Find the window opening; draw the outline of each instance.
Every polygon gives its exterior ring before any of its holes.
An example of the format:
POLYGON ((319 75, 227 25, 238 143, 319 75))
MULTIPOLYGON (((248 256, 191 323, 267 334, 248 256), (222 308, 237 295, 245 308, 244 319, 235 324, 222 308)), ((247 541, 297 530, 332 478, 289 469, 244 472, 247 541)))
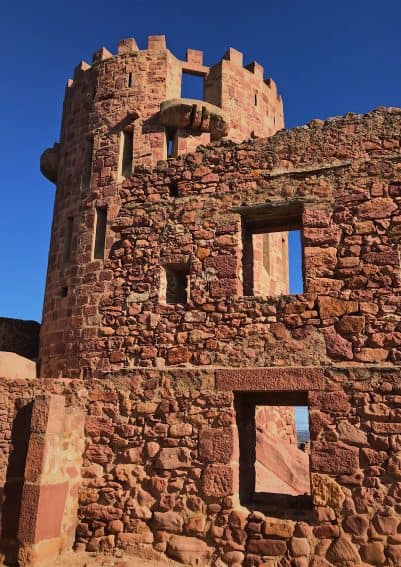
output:
POLYGON ((239 483, 241 504, 266 512, 277 517, 300 518, 311 513, 312 503, 310 480, 310 443, 308 409, 306 402, 306 392, 261 392, 243 393, 236 393, 236 413, 239 439, 240 457, 239 483))
POLYGON ((68 217, 67 220, 65 228, 64 249, 64 261, 65 263, 69 261, 71 256, 72 245, 73 227, 73 217, 68 217))
POLYGON ((301 238, 301 212, 299 208, 279 207, 275 208, 259 207, 244 207, 242 211, 243 235, 243 293, 247 296, 273 296, 291 293, 303 293, 303 264, 301 238))
POLYGON ((128 88, 131 88, 133 85, 133 73, 131 72, 129 73, 128 74, 128 88))
POLYGON ((254 105, 257 106, 258 102, 258 98, 256 93, 255 92, 254 99, 254 105))
POLYGON ((177 148, 178 143, 177 136, 177 129, 175 128, 166 128, 166 139, 167 155, 167 159, 178 156, 177 155, 177 148))
POLYGON ((96 208, 96 225, 95 232, 94 253, 93 255, 94 259, 104 259, 105 243, 106 232, 107 220, 107 208, 96 208))
POLYGON ((304 292, 303 275, 302 241, 302 237, 301 230, 295 230, 288 233, 288 247, 289 269, 289 290, 290 294, 301 294, 304 292))
POLYGON ((121 176, 127 178, 132 176, 133 162, 133 131, 128 132, 124 131, 121 134, 120 162, 120 166, 121 176))
POLYGON ((204 85, 205 77, 202 75, 198 75, 191 73, 183 71, 182 73, 181 94, 181 98, 186 98, 200 100, 204 100, 204 85))
POLYGON ((169 188, 169 193, 171 197, 177 197, 179 196, 178 187, 178 183, 176 180, 172 180, 170 183, 169 188))
POLYGON ((60 296, 63 297, 67 297, 68 295, 68 287, 62 287, 60 291, 60 296))
POLYGON ((168 304, 186 304, 188 300, 188 292, 189 274, 188 265, 184 264, 175 264, 173 265, 165 266, 162 280, 161 293, 161 299, 165 301, 168 304))
POLYGON ((81 186, 83 191, 88 191, 90 188, 91 176, 92 168, 93 146, 93 139, 88 139, 85 144, 84 157, 83 167, 81 181, 81 186))

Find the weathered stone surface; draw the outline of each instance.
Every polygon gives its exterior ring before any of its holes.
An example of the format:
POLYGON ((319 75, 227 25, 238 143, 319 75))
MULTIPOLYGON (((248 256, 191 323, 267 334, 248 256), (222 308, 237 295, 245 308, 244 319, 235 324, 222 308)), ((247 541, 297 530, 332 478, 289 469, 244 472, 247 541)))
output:
POLYGON ((161 450, 156 459, 154 463, 155 468, 170 470, 180 468, 186 468, 191 466, 191 458, 189 449, 184 447, 179 447, 177 448, 165 448, 161 450))
POLYGON ((262 369, 241 369, 217 370, 216 375, 216 384, 219 389, 226 390, 268 390, 272 391, 281 390, 303 390, 307 389, 312 390, 319 389, 323 386, 324 374, 319 368, 288 368, 284 369, 280 368, 264 368, 262 369))
POLYGON ((398 527, 400 523, 400 519, 397 515, 393 514, 387 515, 381 515, 379 514, 375 516, 374 522, 376 530, 379 534, 390 535, 396 535, 398 527))
POLYGON ((293 537, 290 541, 290 549, 292 553, 295 557, 305 556, 309 556, 310 554, 310 546, 307 539, 303 538, 299 538, 293 537))
POLYGON ((167 547, 166 554, 171 558, 186 564, 197 566, 207 565, 210 560, 212 553, 212 551, 205 542, 197 538, 174 535, 169 539, 167 547))
POLYGON ((358 446, 368 446, 367 434, 349 423, 345 421, 341 421, 338 425, 337 428, 339 435, 339 439, 345 443, 358 446))
POLYGON ((344 493, 340 485, 336 483, 333 479, 326 475, 316 473, 312 473, 311 477, 313 501, 316 506, 329 506, 337 511, 341 510, 345 497, 344 493))
POLYGON ((352 514, 347 516, 344 520, 343 524, 345 531, 359 537, 363 537, 366 533, 369 525, 369 519, 365 516, 352 514))
POLYGON ((182 532, 184 521, 183 517, 179 513, 171 511, 166 512, 154 512, 153 517, 153 527, 158 530, 163 530, 169 532, 178 534, 182 532))
POLYGON ((373 220, 378 219, 384 218, 390 216, 396 209, 395 204, 392 199, 388 198, 377 198, 370 201, 365 202, 357 207, 357 215, 360 220, 369 219, 373 220))
POLYGON ((321 296, 318 300, 318 305, 321 318, 324 319, 334 317, 339 317, 347 314, 354 313, 358 311, 358 303, 354 301, 348 301, 326 296, 321 296))
POLYGON ((199 449, 200 459, 211 463, 215 462, 224 463, 228 463, 231 457, 233 449, 233 435, 230 428, 217 428, 213 429, 207 429, 201 430, 199 437, 199 449))
POLYGON ((344 445, 337 443, 333 443, 324 448, 314 450, 311 457, 312 467, 313 471, 329 474, 351 474, 359 469, 359 452, 357 448, 344 445))
POLYGON ((284 540, 274 539, 263 539, 261 540, 251 540, 248 542, 247 551, 251 553, 255 553, 261 555, 276 556, 284 555, 287 549, 286 543, 284 540))
POLYGON ((335 360, 352 360, 354 356, 351 342, 347 340, 335 331, 334 327, 328 327, 323 330, 327 349, 327 353, 335 360))
POLYGON ((264 521, 263 526, 263 534, 270 537, 270 536, 288 539, 293 535, 294 529, 294 525, 290 522, 277 519, 269 518, 264 521))
POLYGON ((333 273, 337 263, 337 253, 336 248, 332 247, 327 248, 309 247, 304 247, 304 260, 306 273, 311 279, 329 276, 333 273))
POLYGON ((392 455, 388 461, 387 466, 387 470, 390 475, 398 480, 401 480, 401 452, 397 452, 399 453, 392 455))
POLYGON ((370 564, 375 565, 382 565, 386 562, 386 558, 384 554, 384 547, 383 543, 377 541, 366 544, 361 545, 360 550, 360 554, 363 560, 370 564))
POLYGON ((202 487, 203 491, 206 496, 222 497, 231 494, 233 490, 233 473, 231 467, 224 465, 209 465, 205 470, 202 476, 202 487))
POLYGON ((349 562, 357 563, 360 562, 360 557, 357 549, 350 540, 343 536, 342 536, 332 542, 327 552, 327 559, 336 565, 345 565, 349 562))

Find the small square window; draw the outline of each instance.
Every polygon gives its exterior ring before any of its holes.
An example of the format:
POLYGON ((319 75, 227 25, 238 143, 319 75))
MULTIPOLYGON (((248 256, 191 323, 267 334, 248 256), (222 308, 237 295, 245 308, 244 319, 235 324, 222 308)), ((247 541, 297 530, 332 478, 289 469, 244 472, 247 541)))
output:
POLYGON ((310 462, 308 410, 305 392, 242 392, 235 394, 235 401, 240 453, 239 466, 239 487, 241 504, 276 517, 302 519, 310 516, 312 509, 312 501, 310 483, 310 462))

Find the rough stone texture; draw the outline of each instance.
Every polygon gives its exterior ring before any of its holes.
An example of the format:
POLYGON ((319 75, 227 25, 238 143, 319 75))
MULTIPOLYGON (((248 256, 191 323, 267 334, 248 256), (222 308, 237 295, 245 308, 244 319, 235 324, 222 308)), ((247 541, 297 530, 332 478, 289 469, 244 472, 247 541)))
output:
POLYGON ((39 338, 40 324, 34 321, 27 321, 2 317, 0 317, 0 351, 12 352, 29 359, 36 359, 38 355, 39 343, 39 338))
MULTIPOLYGON (((281 103, 272 81, 263 82, 263 70, 256 62, 244 69, 241 54, 231 48, 214 68, 203 67, 201 53, 189 51, 186 63, 177 60, 166 48, 164 36, 151 36, 147 50, 139 50, 134 41, 121 42, 118 57, 101 48, 95 55, 93 65, 80 64, 67 90, 57 172, 57 189, 41 341, 41 379, 1 380, 0 397, 0 479, 4 486, 1 535, 3 546, 10 549, 31 510, 28 544, 39 534, 43 553, 52 553, 47 523, 37 532, 35 522, 52 489, 56 491, 55 506, 59 520, 65 479, 74 477, 77 485, 67 504, 79 498, 78 521, 74 544, 78 550, 115 552, 140 549, 194 564, 313 567, 399 564, 401 488, 401 335, 400 302, 401 110, 381 108, 364 116, 350 114, 259 139, 248 136, 269 136, 282 126, 281 103), (309 406, 312 494, 293 495, 255 492, 256 407, 309 406), (225 111, 231 139, 196 147, 211 140, 208 132, 178 131, 176 157, 166 161, 166 133, 158 120, 159 103, 178 97, 181 71, 206 74, 205 99, 225 111), (56 461, 76 437, 72 422, 64 444, 57 443, 64 434, 57 411, 37 413, 31 429, 29 404, 41 394, 65 396, 67 411, 85 410, 83 466, 69 468, 61 458, 62 474, 53 474, 56 461), (285 231, 296 228, 302 229, 304 294, 286 295, 285 231), (121 132, 133 132, 135 161, 132 175, 121 176, 121 132), (94 259, 94 228, 103 208, 108 207, 104 255, 94 259), (47 436, 43 431, 43 422, 52 424, 47 436)), ((273 411, 272 429, 286 417, 285 409, 273 411)), ((23 547, 24 563, 40 548, 23 547)))

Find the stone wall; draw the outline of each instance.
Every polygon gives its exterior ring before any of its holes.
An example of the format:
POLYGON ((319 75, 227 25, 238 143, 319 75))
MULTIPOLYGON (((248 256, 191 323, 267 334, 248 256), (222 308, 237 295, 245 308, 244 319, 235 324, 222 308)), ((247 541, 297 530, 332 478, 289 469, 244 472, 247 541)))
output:
MULTIPOLYGON (((67 407, 86 411, 85 438, 75 547, 92 551, 142 551, 192 564, 219 567, 316 567, 401 564, 400 513, 401 426, 399 372, 401 356, 400 297, 401 109, 379 109, 364 116, 351 114, 275 134, 269 139, 251 139, 239 144, 224 140, 198 148, 194 153, 156 163, 165 156, 165 133, 157 115, 161 99, 175 98, 182 71, 205 74, 207 97, 231 115, 231 137, 237 141, 248 135, 269 135, 282 126, 281 104, 271 80, 264 83, 260 66, 243 67, 240 54, 233 49, 211 70, 204 68, 200 52, 189 52, 186 62, 180 62, 165 48, 163 36, 152 36, 146 51, 138 51, 134 40, 123 41, 115 58, 104 48, 95 54, 93 66, 81 64, 68 88, 56 171, 57 191, 41 341, 41 381, 13 381, 1 399, 5 450, 11 449, 16 403, 24 406, 44 391, 66 397, 67 407), (293 491, 278 493, 256 484, 257 408, 264 405, 275 419, 283 406, 308 406, 311 438, 309 482, 294 488, 295 462, 287 463, 286 478, 293 491), (294 229, 302 232, 304 294, 287 296, 286 233, 294 229), (120 176, 121 132, 133 132, 137 158, 132 176, 120 176), (93 248, 98 209, 108 209, 104 256, 94 259, 93 248), (81 183, 87 157, 90 163, 90 186, 81 183), (94 142, 91 156, 85 154, 88 136, 94 142), (274 273, 270 282, 264 277, 271 265, 274 273), (248 78, 249 89, 243 92, 244 77, 248 78)), ((196 145, 189 125, 187 138, 181 136, 182 152, 196 145)), ((195 106, 190 114, 191 125, 206 117, 195 106)), ((203 131, 197 141, 208 141, 203 131)))
MULTIPOLYGON (((68 298, 57 296, 57 285, 49 287, 47 315, 42 328, 42 376, 100 376, 105 372, 135 367, 188 365, 259 366, 334 364, 339 361, 399 364, 399 334, 397 313, 400 267, 398 252, 401 112, 378 110, 364 117, 352 115, 327 122, 316 121, 305 127, 277 134, 268 140, 249 142, 239 146, 225 143, 201 149, 195 154, 162 165, 151 173, 133 176, 117 190, 121 204, 119 209, 111 207, 105 261, 90 261, 90 243, 93 237, 93 201, 83 201, 80 205, 79 246, 70 267, 77 274, 70 281, 68 298), (296 223, 302 228, 304 294, 296 296, 244 297, 243 225, 256 232, 268 227, 288 229, 296 223), (190 294, 186 304, 169 305, 161 300, 163 266, 174 264, 188 266, 190 294), (169 196, 170 181, 177 181, 178 197, 169 196), (59 329, 55 329, 53 319, 57 314, 59 329)), ((51 267, 49 278, 58 277, 51 267)))
POLYGON ((86 408, 85 444, 76 545, 78 549, 99 550, 124 549, 137 552, 146 549, 156 558, 164 555, 190 564, 237 565, 252 566, 262 564, 286 566, 375 565, 400 565, 401 543, 399 536, 400 474, 399 438, 401 430, 399 372, 394 368, 334 366, 330 369, 314 368, 235 370, 144 370, 101 380, 81 381, 18 381, 10 394, 11 406, 18 392, 21 396, 38 395, 40 390, 64 392, 70 405, 86 408), (260 396, 290 390, 308 398, 311 426, 311 462, 312 508, 271 507, 266 501, 263 509, 239 507, 238 485, 248 481, 238 475, 245 460, 239 460, 236 418, 238 411, 232 391, 235 381, 237 394, 246 396, 258 389, 260 396))
POLYGON ((11 565, 18 561, 19 565, 43 565, 52 563, 63 549, 69 549, 74 545, 77 520, 78 491, 81 481, 82 456, 84 449, 84 416, 79 403, 65 407, 65 396, 53 392, 68 393, 68 382, 46 384, 37 380, 2 380, 0 436, 1 440, 0 485, 0 559, 11 565))
POLYGON ((0 317, 0 351, 13 352, 24 357, 31 359, 36 359, 38 355, 39 341, 39 336, 40 324, 34 321, 24 321, 24 320, 0 317))

